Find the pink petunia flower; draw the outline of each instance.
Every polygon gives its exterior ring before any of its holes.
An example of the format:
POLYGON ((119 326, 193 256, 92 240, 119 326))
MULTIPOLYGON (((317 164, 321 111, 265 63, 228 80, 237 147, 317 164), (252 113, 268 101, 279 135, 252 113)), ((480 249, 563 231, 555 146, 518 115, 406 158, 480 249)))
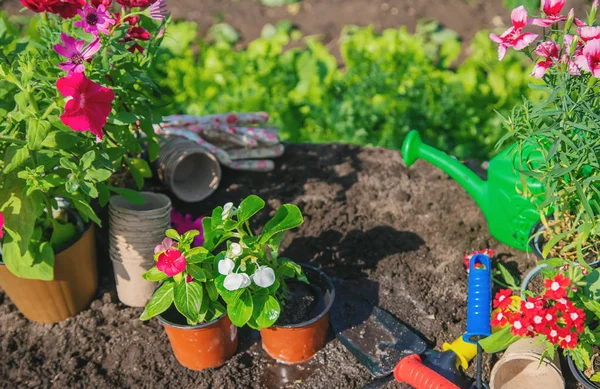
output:
POLYGON ((577 30, 579 36, 583 42, 586 42, 595 39, 600 39, 600 27, 579 27, 577 30))
POLYGON ((157 268, 166 275, 170 277, 174 276, 184 271, 186 267, 186 259, 178 249, 171 248, 159 255, 157 262, 157 268))
POLYGON ((161 243, 160 245, 155 246, 154 253, 155 254, 166 251, 170 248, 176 248, 176 245, 172 239, 168 237, 166 237, 161 243))
POLYGON ((538 35, 531 33, 524 33, 523 28, 528 24, 528 15, 526 9, 522 6, 516 8, 512 10, 511 17, 513 26, 511 27, 500 36, 494 34, 490 34, 490 39, 499 45, 498 50, 498 56, 499 60, 503 59, 509 47, 512 47, 516 50, 522 50, 534 41, 538 35))
POLYGON ((105 34, 109 34, 111 26, 115 24, 115 20, 111 18, 109 13, 103 4, 100 4, 97 9, 87 3, 83 10, 79 10, 78 12, 82 19, 79 21, 74 23, 74 26, 83 28, 84 31, 96 35, 100 32, 105 34))
MULTIPOLYGON (((542 0, 542 9, 545 15, 545 18, 535 18, 532 20, 532 24, 543 27, 547 27, 560 22, 568 20, 572 16, 574 15, 574 11, 575 10, 571 9, 568 16, 559 15, 564 7, 566 0, 542 0)), ((573 17, 573 21, 576 26, 583 26, 586 24, 578 19, 573 17)))
POLYGON ((545 74, 548 69, 553 66, 559 55, 560 47, 559 45, 552 41, 545 41, 547 42, 540 43, 536 49, 535 53, 540 56, 543 60, 536 63, 533 70, 532 75, 538 78, 542 78, 545 74))
POLYGON ((83 72, 85 68, 83 62, 91 58, 101 47, 100 40, 97 38, 84 48, 85 40, 78 40, 64 33, 61 33, 61 39, 64 44, 56 44, 54 47, 55 52, 64 57, 68 58, 68 62, 63 62, 59 64, 60 68, 70 73, 74 72, 78 73, 83 72))
POLYGON ((582 51, 582 55, 578 56, 576 59, 577 64, 584 70, 591 72, 594 77, 600 78, 600 39, 594 39, 587 42, 582 51))
POLYGON ((150 6, 149 10, 150 16, 152 19, 159 20, 163 20, 168 14, 167 6, 166 4, 166 0, 158 0, 150 6))
POLYGON ((82 132, 88 130, 97 136, 97 139, 102 140, 102 130, 112 109, 111 104, 114 99, 114 94, 111 89, 103 87, 87 78, 83 73, 69 73, 68 75, 57 80, 56 86, 62 95, 70 97, 65 106, 64 112, 60 117, 61 121, 75 131, 82 132))
POLYGON ((202 222, 203 216, 192 220, 192 216, 189 214, 184 215, 172 210, 171 213, 171 222, 174 228, 179 234, 183 234, 188 231, 193 230, 197 230, 201 233, 194 238, 193 247, 201 246, 204 242, 202 222))
POLYGON ((2 212, 0 212, 0 240, 3 237, 4 233, 4 223, 5 225, 4 217, 2 212))

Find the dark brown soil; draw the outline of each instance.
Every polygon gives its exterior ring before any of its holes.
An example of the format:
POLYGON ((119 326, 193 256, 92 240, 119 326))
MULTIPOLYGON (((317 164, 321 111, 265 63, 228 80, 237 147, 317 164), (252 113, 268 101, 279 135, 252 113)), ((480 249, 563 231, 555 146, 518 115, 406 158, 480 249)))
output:
MULTIPOLYGON (((267 211, 263 213, 255 229, 282 203, 296 203, 305 213, 305 224, 285 237, 282 255, 320 268, 333 278, 337 292, 352 291, 388 311, 417 330, 439 351, 444 342, 453 340, 465 331, 467 279, 462 259, 465 252, 488 247, 506 255, 502 261, 522 273, 535 264, 534 258, 510 249, 491 238, 481 213, 462 188, 436 168, 420 161, 407 170, 397 151, 339 145, 292 145, 278 162, 276 170, 267 174, 225 171, 219 190, 205 202, 191 205, 175 204, 182 211, 204 216, 215 206, 231 201, 236 202, 253 192, 267 199, 267 211)), ((332 335, 325 348, 309 363, 300 367, 278 365, 264 355, 256 332, 241 330, 239 351, 226 366, 202 372, 189 371, 178 364, 173 356, 166 336, 158 321, 139 322, 140 309, 127 307, 118 302, 108 257, 100 257, 100 289, 89 309, 60 324, 34 324, 25 319, 0 291, 0 388, 150 388, 173 387, 216 388, 360 388, 370 380, 369 374, 332 335)), ((486 357, 484 371, 487 378, 494 358, 486 357)), ((385 388, 402 388, 402 384, 390 383, 385 388)), ((473 365, 467 372, 472 377, 475 370, 473 365)))
POLYGON ((311 316, 317 303, 317 297, 314 292, 313 289, 302 283, 289 283, 289 292, 290 294, 282 309, 280 316, 278 319, 276 324, 281 326, 302 323, 311 319, 311 316))

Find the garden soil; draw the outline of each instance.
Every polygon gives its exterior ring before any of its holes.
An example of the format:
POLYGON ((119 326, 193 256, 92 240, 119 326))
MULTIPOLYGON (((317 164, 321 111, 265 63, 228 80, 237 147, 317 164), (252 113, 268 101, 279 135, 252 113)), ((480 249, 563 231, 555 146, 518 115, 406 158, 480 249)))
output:
MULTIPOLYGON (((404 166, 399 151, 339 145, 290 145, 272 173, 253 173, 225 170, 220 188, 209 199, 197 204, 174 203, 178 209, 198 216, 208 214, 212 208, 230 201, 237 203, 252 192, 268 200, 266 209, 252 227, 257 230, 281 203, 294 203, 304 211, 305 221, 301 227, 288 233, 283 242, 283 255, 320 268, 334 280, 338 302, 355 293, 388 311, 418 331, 437 349, 461 335, 465 331, 467 276, 462 260, 463 255, 477 249, 488 248, 499 250, 501 261, 519 277, 536 263, 533 256, 518 252, 499 243, 490 236, 481 212, 463 189, 441 171, 421 161, 409 169, 404 166)), ((129 308, 118 302, 108 256, 100 252, 100 288, 89 308, 73 318, 58 324, 38 324, 27 322, 4 293, 0 291, 0 388, 360 388, 371 380, 369 374, 330 332, 326 347, 304 366, 277 365, 262 351, 257 332, 240 330, 240 345, 234 357, 224 366, 201 372, 190 371, 179 365, 172 354, 166 334, 157 320, 139 322, 140 308, 129 308)), ((484 371, 487 378, 495 358, 486 357, 484 371)), ((391 382, 385 388, 406 388, 403 384, 391 382)), ((472 378, 475 370, 472 365, 467 372, 472 378)))

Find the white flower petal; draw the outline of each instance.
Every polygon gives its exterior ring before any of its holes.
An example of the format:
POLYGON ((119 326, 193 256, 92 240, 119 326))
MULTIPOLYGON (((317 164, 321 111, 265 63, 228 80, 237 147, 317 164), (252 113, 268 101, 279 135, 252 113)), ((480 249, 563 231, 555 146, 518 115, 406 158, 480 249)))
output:
POLYGON ((263 267, 259 267, 253 275, 252 278, 255 284, 263 288, 267 288, 274 284, 275 280, 275 274, 272 268, 265 266, 261 266, 263 267))
POLYGON ((232 243, 230 246, 230 250, 231 254, 234 258, 236 258, 242 254, 242 248, 240 244, 236 243, 232 243))
POLYGON ((224 259, 219 261, 218 264, 218 270, 220 274, 225 275, 229 275, 233 270, 235 266, 235 263, 230 258, 226 258, 224 259))
POLYGON ((250 279, 248 275, 244 273, 232 273, 227 276, 224 281, 224 287, 230 291, 234 291, 239 289, 244 288, 250 285, 250 279))

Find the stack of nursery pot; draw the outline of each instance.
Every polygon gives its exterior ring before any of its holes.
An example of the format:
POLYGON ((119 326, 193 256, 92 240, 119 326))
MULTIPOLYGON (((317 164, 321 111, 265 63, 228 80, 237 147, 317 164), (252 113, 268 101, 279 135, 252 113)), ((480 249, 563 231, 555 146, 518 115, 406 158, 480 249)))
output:
POLYGON ((23 315, 29 320, 46 323, 53 323, 65 320, 75 315, 85 309, 96 293, 97 285, 97 274, 94 229, 92 223, 84 223, 79 215, 74 211, 68 208, 68 203, 61 199, 57 199, 60 207, 75 227, 76 233, 74 237, 64 244, 62 249, 55 253, 54 262, 54 278, 50 280, 20 278, 9 271, 4 262, 0 261, 0 286, 23 315))
POLYGON ((180 199, 186 202, 195 202, 203 200, 209 196, 217 189, 221 179, 221 167, 215 156, 197 143, 182 137, 170 136, 160 141, 160 153, 156 165, 158 175, 162 182, 180 199))
POLYGON ((154 265, 154 248, 170 225, 171 203, 170 199, 165 195, 147 192, 140 192, 146 203, 142 205, 134 205, 121 196, 115 196, 110 199, 109 214, 109 231, 110 253, 117 289, 118 296, 121 302, 132 307, 142 307, 148 302, 155 288, 154 284, 143 279, 142 275, 154 265))

